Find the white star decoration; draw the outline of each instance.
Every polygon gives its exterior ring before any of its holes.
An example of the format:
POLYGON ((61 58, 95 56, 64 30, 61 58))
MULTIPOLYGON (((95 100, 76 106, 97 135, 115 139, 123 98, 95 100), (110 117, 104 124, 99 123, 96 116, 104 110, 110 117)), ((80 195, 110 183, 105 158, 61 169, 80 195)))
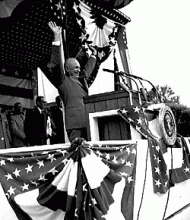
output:
POLYGON ((110 160, 110 154, 106 153, 105 156, 106 159, 109 160, 110 160))
POLYGON ((157 144, 156 149, 159 153, 160 148, 159 144, 158 146, 157 144))
POLYGON ((154 181, 156 182, 155 185, 159 187, 160 187, 161 183, 159 179, 154 181))
POLYGON ((93 198, 91 200, 94 205, 97 204, 96 200, 97 199, 93 198))
POLYGON ((54 174, 52 175, 54 175, 58 172, 54 166, 52 169, 47 172, 54 174))
POLYGON ((33 165, 30 166, 29 163, 27 168, 25 168, 27 172, 27 173, 32 172, 33 165))
POLYGON ((137 123, 142 125, 142 119, 140 117, 138 120, 137 118, 137 123))
POLYGON ((140 132, 141 127, 136 126, 136 130, 140 132))
POLYGON ((160 174, 160 170, 159 167, 155 167, 155 172, 159 174, 160 174))
POLYGON ((15 194, 15 192, 14 192, 16 189, 17 188, 13 188, 12 185, 8 191, 10 195, 15 194))
POLYGON ((123 109, 122 108, 122 113, 125 114, 127 114, 127 110, 123 109))
POLYGON ((129 155, 131 152, 129 148, 126 149, 126 150, 129 155))
POLYGON ((126 166, 132 167, 133 164, 129 161, 126 161, 125 167, 126 166))
POLYGON ((135 180, 132 179, 132 176, 129 176, 127 180, 128 182, 129 183, 135 180))
POLYGON ((134 109, 133 107, 134 111, 135 112, 139 113, 140 111, 140 109, 137 105, 134 109))
POLYGON ((86 34, 82 33, 82 35, 80 37, 81 41, 84 41, 86 38, 86 34))
POLYGON ((125 159, 121 159, 121 163, 124 164, 125 163, 125 159))
POLYGON ((184 172, 189 172, 190 170, 187 166, 184 170, 186 171, 184 172))
POLYGON ((104 51, 100 52, 98 52, 98 56, 100 59, 101 60, 104 56, 104 54, 105 56, 104 51))
POLYGON ((18 170, 17 167, 13 173, 16 177, 20 176, 20 174, 21 170, 18 170))
POLYGON ((51 160, 51 163, 57 159, 54 158, 54 154, 48 154, 48 158, 46 158, 51 160))
POLYGON ((86 189, 87 184, 86 182, 83 186, 83 191, 87 191, 87 187, 86 189))
POLYGON ((137 151, 136 153, 136 149, 132 149, 132 154, 135 154, 136 156, 137 151))
POLYGON ((38 180, 40 181, 44 181, 45 182, 47 180, 43 174, 41 174, 38 180))
POLYGON ((44 161, 39 161, 39 159, 37 163, 39 166, 39 168, 44 167, 44 161))
POLYGON ((14 160, 13 158, 8 158, 8 159, 11 163, 15 161, 14 160))
POLYGON ((30 180, 31 183, 37 187, 37 186, 40 184, 35 181, 30 180))
POLYGON ((78 14, 78 9, 76 3, 74 2, 73 8, 76 14, 77 12, 78 14))
POLYGON ((13 180, 13 178, 11 174, 9 173, 6 175, 4 176, 7 178, 7 182, 10 178, 11 179, 13 180))
POLYGON ((118 163, 117 158, 114 154, 114 159, 113 157, 112 161, 117 164, 118 163))
POLYGON ((57 6, 57 10, 60 10, 61 8, 61 6, 60 1, 58 4, 54 4, 57 6))
POLYGON ((69 160, 66 158, 61 162, 64 163, 65 166, 67 164, 69 160))
POLYGON ((129 175, 125 172, 120 172, 121 175, 127 177, 129 175))
POLYGON ((100 158, 102 155, 103 154, 99 151, 96 151, 97 154, 100 158))
POLYGON ((1 159, 0 162, 0 166, 5 165, 6 165, 5 160, 1 159))
POLYGON ((24 183, 24 184, 25 185, 21 186, 23 192, 25 190, 29 190, 29 184, 24 183))

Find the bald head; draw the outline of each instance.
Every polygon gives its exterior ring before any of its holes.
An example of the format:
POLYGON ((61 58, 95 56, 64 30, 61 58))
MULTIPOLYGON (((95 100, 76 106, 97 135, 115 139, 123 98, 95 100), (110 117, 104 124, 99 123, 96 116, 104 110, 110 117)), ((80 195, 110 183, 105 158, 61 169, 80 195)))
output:
POLYGON ((80 72, 80 65, 78 61, 74 58, 68 58, 65 63, 65 68, 67 75, 71 76, 78 77, 80 72))

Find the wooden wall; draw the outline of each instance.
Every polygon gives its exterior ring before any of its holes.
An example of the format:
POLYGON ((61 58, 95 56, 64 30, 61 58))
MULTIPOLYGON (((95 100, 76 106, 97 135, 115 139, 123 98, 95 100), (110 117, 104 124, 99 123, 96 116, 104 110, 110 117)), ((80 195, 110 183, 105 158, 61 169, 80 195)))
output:
MULTIPOLYGON (((101 112, 105 111, 114 110, 125 107, 130 105, 129 93, 128 92, 120 91, 113 91, 115 92, 111 92, 93 95, 85 97, 84 99, 86 115, 87 124, 88 140, 91 140, 90 133, 89 117, 89 113, 101 112)), ((102 117, 98 118, 98 126, 100 138, 100 140, 129 140, 131 139, 130 128, 129 124, 124 121, 119 115, 112 115, 114 116, 110 116, 102 117)))

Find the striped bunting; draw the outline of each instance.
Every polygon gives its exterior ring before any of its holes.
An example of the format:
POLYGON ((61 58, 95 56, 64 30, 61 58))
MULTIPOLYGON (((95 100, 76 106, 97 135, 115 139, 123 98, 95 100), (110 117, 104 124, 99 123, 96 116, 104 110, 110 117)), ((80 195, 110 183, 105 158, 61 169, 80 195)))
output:
POLYGON ((40 220, 44 219, 49 220, 69 220, 74 219, 89 220, 99 219, 113 220, 117 214, 118 219, 123 220, 131 219, 128 217, 133 208, 128 211, 126 202, 127 198, 126 189, 134 186, 135 178, 136 144, 115 146, 92 146, 83 143, 75 147, 59 149, 54 149, 47 151, 34 151, 18 152, 21 148, 15 153, 0 154, 0 181, 10 205, 10 210, 13 211, 10 219, 19 220, 40 220), (121 205, 125 203, 125 208, 121 205))

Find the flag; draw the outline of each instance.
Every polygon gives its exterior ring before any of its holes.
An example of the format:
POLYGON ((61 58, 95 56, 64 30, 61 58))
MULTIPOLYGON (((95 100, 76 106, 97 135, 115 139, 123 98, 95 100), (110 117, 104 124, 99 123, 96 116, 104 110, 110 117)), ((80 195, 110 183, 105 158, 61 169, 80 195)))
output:
POLYGON ((73 148, 73 145, 69 148, 59 147, 52 149, 27 151, 23 152, 21 148, 15 153, 4 153, 0 154, 0 181, 3 189, 14 215, 16 214, 18 220, 35 220, 45 219, 48 220, 76 219, 87 220, 101 219, 109 220, 114 219, 116 215, 121 220, 131 219, 133 209, 136 159, 136 144, 112 146, 95 146, 81 143, 73 148))
POLYGON ((119 9, 120 9, 131 3, 133 0, 115 0, 114 7, 114 8, 119 9))
POLYGON ((187 143, 186 142, 184 138, 185 137, 179 137, 181 138, 177 138, 176 143, 172 146, 169 147, 174 148, 182 148, 183 152, 183 155, 182 166, 178 168, 172 169, 169 170, 169 172, 171 180, 171 184, 179 183, 189 179, 190 177, 190 154, 187 143))
POLYGON ((37 84, 35 76, 31 76, 33 75, 33 71, 16 69, 12 68, 1 68, 0 81, 0 104, 3 105, 14 106, 15 103, 19 100, 23 105, 23 107, 29 109, 34 107, 34 100, 33 102, 34 93, 37 89, 37 84), (24 74, 29 73, 26 75, 24 74))
POLYGON ((127 40, 126 34, 126 30, 125 26, 121 26, 119 31, 117 39, 118 43, 119 44, 121 48, 128 49, 127 40))
MULTIPOLYGON (((88 80, 89 87, 93 82, 99 69, 100 64, 107 59, 112 50, 110 49, 113 44, 117 35, 117 30, 118 24, 124 25, 129 21, 128 17, 115 9, 109 9, 98 7, 95 2, 92 3, 86 0, 82 1, 50 0, 34 0, 32 1, 22 1, 18 4, 15 4, 16 6, 12 12, 7 14, 9 17, 0 18, 0 67, 7 69, 11 66, 15 69, 19 68, 24 69, 35 70, 42 65, 46 64, 50 60, 53 36, 53 34, 48 25, 49 20, 54 21, 64 29, 63 40, 64 52, 65 58, 72 57, 78 58, 81 62, 82 67, 85 63, 86 57, 89 47, 86 51, 82 49, 84 46, 91 44, 97 48, 98 52, 96 69, 88 80), (85 53, 84 57, 79 55, 85 53)), ((53 78, 57 78, 55 74, 53 78)))
POLYGON ((167 166, 164 159, 162 149, 161 151, 161 147, 158 141, 154 140, 155 139, 148 138, 148 144, 150 155, 152 172, 153 180, 153 188, 155 193, 166 193, 169 187, 170 187, 169 180, 169 175, 167 171, 167 166))
POLYGON ((129 21, 128 17, 121 13, 116 10, 111 9, 104 6, 100 7, 99 2, 92 2, 85 0, 81 1, 67 2, 68 14, 67 23, 72 24, 75 31, 75 33, 70 29, 66 29, 66 35, 68 52, 67 57, 75 57, 80 60, 80 64, 84 65, 88 56, 89 56, 90 52, 89 46, 94 46, 97 51, 97 60, 96 65, 93 72, 87 81, 89 86, 92 84, 96 76, 100 66, 109 56, 112 51, 115 44, 118 31, 119 24, 125 24, 129 21), (70 20, 72 17, 72 21, 70 20))
POLYGON ((136 144, 126 144, 128 145, 121 146, 117 145, 112 147, 106 146, 96 147, 95 144, 92 148, 95 152, 102 160, 105 164, 106 164, 113 170, 117 173, 124 177, 126 182, 124 190, 122 194, 122 197, 121 210, 125 218, 125 220, 129 220, 133 219, 134 196, 135 185, 136 173, 136 152, 137 154, 136 144))
POLYGON ((113 56, 114 62, 114 72, 115 70, 114 77, 114 89, 115 91, 119 91, 120 89, 120 87, 118 83, 120 82, 120 79, 118 73, 117 73, 119 70, 116 57, 115 54, 115 48, 114 50, 113 56))
MULTIPOLYGON (((97 6, 102 7, 103 7, 103 6, 107 8, 111 9, 115 8, 113 9, 119 9, 124 7, 133 1, 131 0, 97 0, 96 2, 97 6)), ((88 0, 89 2, 94 3, 94 1, 92 0, 88 0)))
POLYGON ((128 107, 122 108, 117 111, 120 116, 126 121, 133 126, 133 128, 137 131, 143 136, 146 138, 150 137, 155 138, 151 132, 148 127, 148 122, 145 113, 145 108, 139 105, 133 105, 128 107))
POLYGON ((122 108, 118 110, 118 114, 126 121, 133 126, 133 128, 143 136, 148 139, 149 152, 150 154, 152 171, 154 192, 164 193, 167 192, 169 185, 168 181, 169 179, 167 171, 167 166, 164 159, 161 144, 155 136, 153 135, 148 127, 148 122, 145 114, 145 110, 146 109, 141 106, 137 105, 135 106, 131 106, 124 108, 122 108))

